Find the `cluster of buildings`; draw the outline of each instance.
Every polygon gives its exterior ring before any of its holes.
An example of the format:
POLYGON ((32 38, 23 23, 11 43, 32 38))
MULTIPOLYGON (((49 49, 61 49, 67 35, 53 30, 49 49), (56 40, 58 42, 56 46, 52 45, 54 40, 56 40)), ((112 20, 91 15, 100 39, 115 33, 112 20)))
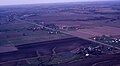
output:
POLYGON ((111 37, 112 36, 101 35, 103 36, 98 36, 92 37, 93 40, 105 43, 110 44, 120 44, 120 39, 111 37))
POLYGON ((100 45, 96 47, 87 47, 77 48, 71 51, 71 53, 77 54, 81 54, 86 56, 93 55, 98 55, 109 54, 113 54, 111 53, 116 51, 114 50, 118 50, 112 47, 108 47, 100 45))
POLYGON ((98 48, 87 47, 87 48, 79 48, 79 50, 78 51, 75 51, 76 49, 71 51, 72 53, 83 54, 83 55, 87 55, 88 56, 88 55, 101 55, 102 54, 102 50, 100 49, 101 47, 98 48), (74 52, 73 52, 74 51, 74 52))
POLYGON ((55 30, 53 30, 55 31, 44 28, 47 27, 54 29, 58 29, 59 28, 53 25, 43 25, 43 28, 42 26, 40 27, 31 27, 26 30, 28 30, 32 31, 43 30, 47 31, 48 34, 57 34, 61 32, 55 30))

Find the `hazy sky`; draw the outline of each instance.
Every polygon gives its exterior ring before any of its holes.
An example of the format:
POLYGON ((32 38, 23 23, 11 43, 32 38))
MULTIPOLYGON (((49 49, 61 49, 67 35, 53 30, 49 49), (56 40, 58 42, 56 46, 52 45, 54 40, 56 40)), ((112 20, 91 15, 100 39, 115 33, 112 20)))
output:
POLYGON ((108 0, 0 0, 0 5, 9 5, 22 4, 28 4, 41 3, 53 3, 66 2, 77 2, 90 1, 110 1, 108 0))

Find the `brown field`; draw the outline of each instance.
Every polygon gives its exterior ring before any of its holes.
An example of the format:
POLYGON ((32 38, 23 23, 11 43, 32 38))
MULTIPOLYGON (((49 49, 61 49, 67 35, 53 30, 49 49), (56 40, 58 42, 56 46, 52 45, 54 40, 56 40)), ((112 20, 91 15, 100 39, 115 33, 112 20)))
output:
MULTIPOLYGON (((18 65, 19 63, 24 64, 28 64, 27 60, 25 59, 22 63, 19 59, 35 57, 37 57, 39 54, 43 56, 49 55, 53 55, 54 51, 57 53, 63 53, 61 52, 71 51, 77 48, 86 47, 95 47, 99 45, 101 45, 87 40, 83 40, 83 39, 87 39, 93 37, 93 36, 106 35, 110 35, 114 37, 115 38, 120 38, 120 2, 104 2, 99 3, 97 2, 91 3, 93 2, 89 3, 75 3, 57 4, 53 4, 37 5, 39 4, 33 5, 26 5, 20 6, 0 7, 0 62, 1 62, 16 60, 19 62, 12 63, 8 63, 1 65, 0 63, 0 66, 25 66, 23 65, 18 65), (33 23, 39 24, 44 26, 46 24, 53 24, 56 26, 68 26, 77 28, 78 29, 69 30, 69 29, 65 31, 64 30, 59 33, 50 34, 50 30, 45 29, 41 28, 36 30, 33 28, 36 28, 41 27, 33 23), (3 54, 1 53, 4 52, 9 52, 7 53, 3 54), (75 39, 77 38, 76 37, 82 37, 80 38, 75 39), (16 52, 11 52, 11 51, 15 51, 16 52)), ((105 55, 96 56, 83 59, 80 59, 80 60, 73 63, 69 62, 64 64, 54 65, 57 66, 91 66, 96 63, 98 63, 102 61, 106 61, 111 60, 109 64, 111 64, 112 65, 107 65, 107 62, 103 65, 99 65, 97 66, 114 66, 114 63, 115 65, 118 60, 119 64, 115 66, 119 66, 120 62, 120 54, 116 55, 111 55, 105 50, 104 49, 105 55), (115 60, 116 62, 111 62, 112 60, 114 61, 115 60)), ((108 49, 108 47, 105 48, 108 49)), ((62 59, 66 60, 63 58, 62 58, 62 59)), ((55 63, 57 62, 56 60, 55 63)), ((37 65, 40 66, 42 65, 37 65)))
POLYGON ((69 32, 79 36, 83 36, 87 38, 89 38, 95 36, 108 35, 113 36, 120 35, 120 28, 113 27, 107 26, 103 26, 99 27, 91 27, 83 29, 80 29, 76 31, 69 31, 69 32))

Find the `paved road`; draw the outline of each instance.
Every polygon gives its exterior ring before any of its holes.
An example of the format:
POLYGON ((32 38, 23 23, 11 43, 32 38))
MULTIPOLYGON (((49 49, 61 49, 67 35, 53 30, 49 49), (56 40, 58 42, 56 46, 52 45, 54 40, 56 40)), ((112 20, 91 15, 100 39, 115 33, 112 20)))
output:
POLYGON ((113 47, 120 50, 120 48, 118 47, 117 47, 107 44, 96 41, 93 40, 85 37, 82 37, 82 33, 81 35, 76 35, 78 34, 68 32, 62 31, 62 33, 68 34, 76 37, 84 39, 90 41, 103 45, 111 47, 113 47))
MULTIPOLYGON (((103 43, 96 41, 93 40, 82 36, 82 33, 81 35, 77 35, 77 34, 66 31, 59 31, 62 33, 74 36, 75 37, 81 38, 86 40, 90 41, 101 44, 102 45, 103 45, 116 48, 116 49, 120 50, 120 48, 118 47, 117 47, 103 43)), ((37 26, 46 28, 46 29, 55 31, 57 30, 47 27, 46 27, 42 25, 36 23, 25 21, 26 22, 37 26)))
MULTIPOLYGON (((92 40, 81 36, 81 35, 74 34, 66 31, 59 31, 62 33, 74 36, 80 38, 90 41, 101 44, 102 45, 104 45, 112 47, 114 46, 106 44, 92 40)), ((56 30, 48 27, 44 27, 44 26, 36 23, 28 22, 27 23, 35 25, 41 27, 43 27, 50 30, 56 31, 56 30)), ((17 60, 9 61, 1 63, 0 64, 2 64, 10 62, 12 62, 24 60, 29 58, 25 58, 23 59, 17 60)), ((118 47, 114 47, 118 49, 120 50, 120 48, 118 47)), ((25 20, 24 22, 26 22, 25 20)))

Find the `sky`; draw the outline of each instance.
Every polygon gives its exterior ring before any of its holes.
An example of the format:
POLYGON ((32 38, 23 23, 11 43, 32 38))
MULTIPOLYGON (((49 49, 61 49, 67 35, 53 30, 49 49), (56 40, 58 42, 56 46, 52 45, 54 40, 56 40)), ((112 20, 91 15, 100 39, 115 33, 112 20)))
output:
POLYGON ((0 0, 0 5, 11 5, 24 4, 32 4, 45 3, 55 3, 68 2, 78 2, 91 1, 111 1, 109 0, 0 0))

